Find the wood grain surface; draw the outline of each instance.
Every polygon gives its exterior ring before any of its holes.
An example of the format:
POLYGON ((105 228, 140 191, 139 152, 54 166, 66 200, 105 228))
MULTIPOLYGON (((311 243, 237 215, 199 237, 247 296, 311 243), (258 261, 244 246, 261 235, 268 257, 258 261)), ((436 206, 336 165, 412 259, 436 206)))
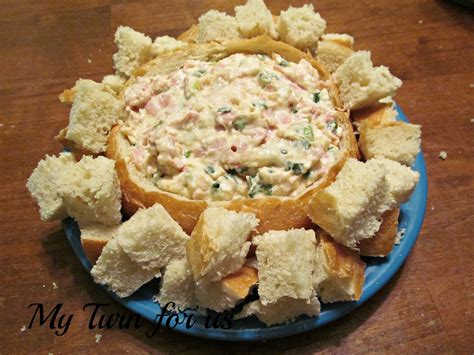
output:
MULTIPOLYGON (((151 36, 177 35, 197 21, 199 15, 212 8, 231 12, 236 2, 215 0, 197 1, 71 1, 1 0, 0 5, 0 242, 0 353, 151 353, 231 353, 235 352, 282 353, 454 353, 472 354, 474 350, 474 18, 473 12, 447 1, 435 0, 356 0, 318 1, 316 8, 328 22, 328 32, 346 32, 356 37, 356 49, 371 49, 375 63, 386 65, 405 82, 396 99, 412 122, 423 124, 423 146, 429 178, 428 210, 420 237, 405 265, 387 286, 367 303, 349 315, 317 330, 287 338, 252 344, 215 342, 164 331, 151 338, 145 336, 151 325, 135 330, 88 330, 86 313, 82 312, 83 305, 91 302, 110 303, 110 298, 94 284, 71 250, 59 223, 41 223, 36 207, 25 187, 26 179, 43 155, 58 153, 61 148, 52 138, 67 124, 68 108, 58 102, 57 96, 63 89, 71 87, 77 78, 99 79, 112 71, 113 33, 118 25, 128 25, 151 36), (46 326, 20 331, 31 320, 32 312, 28 305, 36 302, 44 303, 48 308, 63 302, 63 311, 75 314, 72 324, 66 336, 57 336, 46 326), (444 162, 437 157, 443 149, 448 155, 444 162), (95 334, 103 335, 97 344, 95 334)), ((268 0, 268 5, 275 14, 291 5, 301 5, 303 1, 268 0)), ((125 312, 124 308, 114 304, 105 313, 125 312)))

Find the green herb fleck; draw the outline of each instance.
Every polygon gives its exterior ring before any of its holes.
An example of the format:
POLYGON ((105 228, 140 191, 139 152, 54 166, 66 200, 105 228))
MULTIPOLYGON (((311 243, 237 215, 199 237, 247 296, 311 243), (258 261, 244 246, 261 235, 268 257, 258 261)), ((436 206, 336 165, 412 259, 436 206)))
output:
POLYGON ((209 174, 211 174, 215 173, 215 169, 211 166, 207 166, 209 167, 206 167, 205 172, 209 174))
POLYGON ((248 196, 251 198, 255 197, 256 194, 261 193, 262 193, 266 195, 272 195, 272 189, 273 185, 271 184, 265 184, 257 183, 251 187, 249 191, 248 196))
POLYGON ((304 166, 302 163, 296 163, 289 161, 288 160, 286 167, 286 171, 292 170, 295 175, 299 175, 303 174, 304 166))
POLYGON ((185 157, 188 158, 191 156, 191 151, 186 151, 184 154, 185 157))
POLYGON ((196 77, 200 77, 207 72, 206 71, 205 69, 198 69, 198 70, 192 73, 192 75, 196 77))
POLYGON ((232 126, 235 129, 240 131, 244 129, 246 125, 246 121, 245 117, 240 117, 233 121, 232 126))
POLYGON ((217 182, 216 182, 212 184, 212 188, 214 189, 218 189, 220 186, 221 185, 217 182))
POLYGON ((247 167, 239 167, 237 168, 231 168, 227 170, 228 174, 233 175, 237 175, 245 173, 248 169, 247 167))
POLYGON ((280 58, 280 60, 278 64, 281 66, 286 67, 289 65, 289 62, 283 58, 280 58))
POLYGON ((311 171, 309 170, 308 170, 301 176, 305 179, 306 179, 311 175, 311 171))
POLYGON ((201 84, 199 80, 197 80, 193 83, 192 88, 198 91, 202 89, 202 88, 201 84))
POLYGON ((259 83, 262 88, 264 88, 269 84, 272 82, 272 76, 269 74, 263 71, 259 73, 257 77, 259 83))
POLYGON ((314 94, 313 92, 313 100, 316 104, 317 103, 320 101, 320 94, 319 92, 315 92, 314 94))
POLYGON ((338 124, 336 120, 334 120, 330 122, 327 125, 327 129, 331 131, 332 132, 336 131, 338 127, 338 124))
POLYGON ((265 61, 267 56, 262 54, 257 54, 257 58, 262 61, 265 61))
POLYGON ((310 141, 310 142, 314 141, 314 135, 313 130, 311 126, 307 126, 303 128, 304 138, 305 136, 306 140, 310 141))
POLYGON ((229 113, 231 112, 231 108, 227 107, 221 107, 217 109, 217 112, 220 113, 229 113))

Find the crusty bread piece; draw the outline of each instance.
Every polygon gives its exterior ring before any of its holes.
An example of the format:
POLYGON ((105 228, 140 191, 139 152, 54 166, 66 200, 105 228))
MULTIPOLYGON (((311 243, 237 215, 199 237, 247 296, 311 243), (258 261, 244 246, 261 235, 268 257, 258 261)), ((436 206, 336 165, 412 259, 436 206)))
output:
POLYGON ((326 28, 326 22, 319 14, 315 12, 312 4, 307 4, 299 8, 297 8, 290 6, 287 10, 280 13, 277 29, 279 34, 279 38, 285 42, 293 46, 303 50, 316 47, 318 40, 323 34, 326 28))
POLYGON ((96 283, 104 284, 119 297, 128 297, 146 283, 150 281, 155 277, 161 277, 160 269, 144 270, 125 253, 118 243, 116 239, 111 239, 104 248, 97 262, 92 269, 91 273, 96 283))
POLYGON ((77 147, 97 154, 105 151, 108 137, 111 128, 121 116, 123 111, 123 104, 118 100, 113 91, 103 84, 81 79, 76 84, 73 90, 74 97, 72 106, 69 117, 69 122, 64 139, 73 142, 77 147))
POLYGON ((358 245, 359 255, 363 256, 380 257, 388 256, 392 250, 395 243, 397 230, 399 213, 400 209, 398 208, 385 212, 382 216, 382 223, 379 231, 375 235, 375 236, 369 239, 362 239, 358 245))
POLYGON ((153 57, 155 57, 165 52, 166 51, 174 50, 175 49, 180 48, 186 45, 186 43, 169 36, 159 36, 161 37, 156 37, 153 43, 151 51, 153 57))
POLYGON ((359 145, 361 151, 366 159, 370 159, 374 157, 384 157, 409 166, 413 164, 420 150, 421 140, 421 126, 398 121, 394 122, 383 122, 378 124, 374 124, 370 122, 363 123, 359 128, 360 132, 359 145))
POLYGON ((187 308, 192 308, 196 306, 195 293, 195 283, 186 258, 184 256, 182 259, 174 260, 166 266, 166 268, 160 282, 161 285, 159 294, 154 299, 163 307, 170 302, 175 302, 175 307, 179 310, 184 310, 187 308))
POLYGON ((258 300, 245 305, 240 313, 236 315, 235 319, 239 319, 254 315, 262 322, 269 326, 290 322, 300 315, 315 316, 319 315, 320 311, 320 304, 316 296, 309 299, 297 299, 289 297, 284 297, 279 299, 276 303, 265 305, 260 301, 258 300))
POLYGON ((411 195, 419 179, 419 173, 404 165, 392 160, 381 158, 374 159, 370 161, 376 161, 384 166, 387 172, 386 177, 387 184, 388 186, 384 203, 381 207, 383 211, 397 208, 402 203, 406 202, 411 195))
POLYGON ((398 113, 395 109, 392 104, 379 104, 355 111, 351 111, 351 119, 355 125, 359 127, 364 124, 377 125, 381 123, 388 122, 393 122, 397 119, 398 113))
POLYGON ((370 52, 366 51, 359 51, 352 54, 333 74, 333 80, 339 88, 340 95, 346 109, 358 109, 370 106, 376 104, 379 100, 388 96, 393 96, 397 90, 401 87, 402 81, 391 74, 388 68, 383 66, 373 68, 370 52))
POLYGON ((384 211, 380 209, 386 199, 387 183, 385 178, 386 170, 382 164, 372 161, 365 163, 353 159, 349 159, 337 176, 335 182, 325 189, 316 192, 309 204, 309 215, 313 222, 325 230, 341 244, 354 248, 360 240, 372 237, 381 225, 380 216, 384 211))
POLYGON ((115 74, 113 75, 107 75, 103 77, 102 82, 102 83, 111 89, 117 94, 121 91, 126 81, 126 78, 120 75, 115 74))
POLYGON ((198 222, 186 246, 187 257, 195 279, 205 278, 209 281, 216 281, 221 279, 225 276, 239 270, 243 265, 251 243, 247 241, 253 229, 257 226, 259 221, 254 214, 248 213, 239 213, 227 210, 223 208, 208 208, 202 213, 198 222))
POLYGON ((86 225, 80 223, 79 226, 81 235, 80 235, 82 247, 84 252, 91 263, 94 265, 101 254, 103 249, 107 243, 117 235, 120 225, 110 226, 97 223, 89 224, 84 224, 86 225))
POLYGON ((331 40, 323 39, 318 42, 318 46, 316 52, 316 57, 325 67, 329 72, 333 73, 352 55, 353 51, 350 47, 331 40))
POLYGON ((225 277, 220 281, 225 289, 232 294, 236 296, 241 299, 244 299, 249 293, 252 287, 257 284, 258 280, 258 273, 256 268, 245 264, 241 269, 225 277))
POLYGON ((356 252, 336 242, 328 235, 324 232, 320 231, 318 234, 319 243, 315 254, 316 274, 317 275, 315 285, 317 291, 323 303, 329 303, 341 301, 348 301, 360 299, 365 279, 364 274, 365 264, 360 258, 356 252))
POLYGON ((118 50, 113 56, 114 67, 119 74, 129 77, 142 65, 151 59, 151 52, 152 42, 151 38, 126 26, 119 26, 115 33, 114 42, 118 50))
POLYGON ((121 193, 120 189, 114 161, 101 156, 94 158, 87 156, 83 156, 81 160, 67 169, 63 169, 59 174, 60 183, 58 187, 59 193, 63 198, 68 214, 77 221, 84 224, 93 223, 102 223, 108 225, 115 225, 120 223, 121 219, 121 193))
POLYGON ((271 231, 253 238, 252 243, 256 245, 256 255, 258 262, 259 294, 261 303, 265 305, 276 302, 284 296, 295 298, 309 299, 313 295, 314 277, 314 256, 316 249, 316 242, 314 230, 294 229, 287 231, 271 231))
POLYGON ((326 33, 322 35, 321 40, 326 41, 334 42, 352 49, 354 44, 354 37, 348 34, 330 33, 326 33))
POLYGON ((130 219, 122 224, 117 237, 118 242, 131 259, 138 263, 141 267, 147 270, 161 268, 167 265, 173 260, 177 260, 185 257, 185 245, 189 238, 179 225, 174 221, 166 210, 160 204, 156 204, 146 209, 141 209, 134 214, 130 219))
POLYGON ((38 164, 29 178, 26 185, 32 196, 36 201, 39 207, 40 217, 42 221, 48 221, 66 218, 67 214, 63 199, 58 190, 58 186, 59 182, 58 173, 73 165, 76 161, 72 153, 62 153, 57 156, 47 156, 42 160, 38 164))
POLYGON ((237 6, 235 8, 235 16, 240 34, 245 38, 250 38, 265 34, 269 34, 271 37, 276 38, 277 34, 275 25, 272 14, 265 4, 263 0, 248 0, 245 5, 237 6))
POLYGON ((236 39, 240 38, 237 22, 235 18, 224 13, 215 10, 211 10, 199 17, 199 22, 195 40, 199 43, 205 43, 213 41, 219 42, 236 39))

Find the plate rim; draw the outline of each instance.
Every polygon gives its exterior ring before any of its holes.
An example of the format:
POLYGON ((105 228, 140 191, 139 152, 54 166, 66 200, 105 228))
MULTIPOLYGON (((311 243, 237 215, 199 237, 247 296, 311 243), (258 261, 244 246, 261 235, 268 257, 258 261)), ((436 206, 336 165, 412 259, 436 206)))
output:
MULTIPOLYGON (((421 230, 426 210, 428 185, 425 160, 421 149, 414 164, 414 169, 420 173, 420 178, 415 190, 409 200, 401 206, 401 219, 397 229, 406 228, 406 234, 399 245, 395 245, 388 257, 382 258, 364 258, 365 261, 375 262, 375 266, 370 265, 365 269, 366 280, 360 300, 351 302, 342 302, 329 305, 322 305, 321 315, 317 317, 300 317, 290 323, 268 327, 256 320, 252 321, 258 327, 242 329, 207 329, 197 322, 195 326, 187 329, 184 324, 180 324, 171 330, 186 334, 215 340, 236 341, 259 341, 286 337, 298 334, 320 327, 343 317, 363 304, 389 282, 404 263, 408 257, 417 240, 421 230), (366 276, 376 272, 375 278, 366 276)), ((130 311, 143 317, 153 323, 157 312, 161 312, 161 307, 157 303, 152 304, 158 310, 152 313, 146 306, 151 300, 143 300, 140 296, 149 285, 145 285, 133 295, 127 298, 119 298, 103 285, 96 285, 103 289, 110 297, 130 311)), ((90 275, 91 265, 84 253, 80 241, 80 233, 76 222, 71 218, 66 218, 62 224, 68 240, 80 262, 90 275)), ((398 120, 410 122, 397 104, 398 120)))

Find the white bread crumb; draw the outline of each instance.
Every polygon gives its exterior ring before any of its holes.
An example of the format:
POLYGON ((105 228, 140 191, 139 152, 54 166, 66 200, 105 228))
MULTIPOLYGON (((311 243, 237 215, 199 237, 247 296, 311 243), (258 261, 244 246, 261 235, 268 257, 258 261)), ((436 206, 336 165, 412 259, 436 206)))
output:
POLYGON ((114 67, 118 73, 129 77, 142 65, 151 59, 151 51, 152 43, 151 38, 126 26, 119 26, 115 34, 114 42, 118 50, 113 56, 114 67))
POLYGON ((56 283, 54 282, 52 282, 53 289, 58 289, 58 287, 56 283))
POLYGON ((117 241, 130 258, 146 270, 162 268, 167 265, 173 260, 182 259, 185 255, 185 243, 189 238, 179 225, 169 214, 164 207, 157 203, 151 207, 139 210, 127 221, 122 224, 117 236, 117 241))
POLYGON ((240 34, 245 38, 250 38, 265 34, 269 34, 274 38, 277 36, 275 24, 274 25, 272 14, 265 4, 263 0, 248 0, 245 5, 237 6, 235 8, 235 18, 236 18, 240 34))
POLYGON ((22 332, 26 331, 26 324, 25 326, 24 324, 20 330, 22 332))
POLYGON ((316 249, 316 240, 314 230, 294 229, 287 231, 271 231, 253 238, 252 243, 257 246, 256 251, 256 255, 259 267, 258 274, 258 290, 261 302, 264 306, 273 303, 286 296, 294 298, 308 299, 313 295, 314 261, 314 256, 316 249))
POLYGON ((438 154, 439 159, 444 160, 448 159, 447 158, 447 152, 445 151, 440 151, 439 156, 438 154))
POLYGON ((32 196, 37 202, 40 209, 40 216, 42 221, 49 221, 67 218, 67 212, 63 199, 58 190, 58 187, 60 183, 59 172, 74 164, 76 161, 74 157, 71 153, 62 153, 57 156, 46 156, 45 159, 41 160, 30 176, 26 185, 32 196))
POLYGON ((225 13, 214 10, 211 10, 199 17, 198 31, 196 39, 198 43, 205 43, 215 41, 219 42, 236 39, 240 38, 236 19, 234 17, 230 16, 225 13))
POLYGON ((103 84, 107 86, 111 89, 116 93, 118 93, 123 87, 126 81, 126 78, 122 76, 118 75, 114 74, 116 75, 107 75, 103 77, 102 82, 103 84))
POLYGON ((291 6, 285 11, 281 12, 277 27, 280 39, 289 44, 303 50, 316 47, 318 40, 323 34, 326 28, 326 22, 319 14, 315 12, 312 4, 307 4, 299 8, 296 8, 291 6))
POLYGON ((168 36, 166 36, 156 37, 153 43, 151 52, 153 57, 155 57, 165 52, 186 46, 186 43, 175 39, 175 38, 168 36))
POLYGON ((388 68, 384 66, 374 67, 371 58, 370 52, 366 51, 358 51, 351 55, 336 71, 333 76, 334 82, 338 85, 342 101, 346 109, 358 109, 370 106, 374 104, 381 99, 388 96, 393 96, 397 90, 401 87, 402 81, 391 74, 388 68))
POLYGON ((80 161, 67 169, 60 170, 60 179, 61 183, 58 189, 60 194, 63 198, 68 214, 77 221, 84 224, 93 223, 101 223, 109 225, 115 225, 120 223, 121 219, 121 192, 119 185, 118 177, 115 168, 115 161, 101 156, 94 158, 90 156, 84 156, 80 161))
POLYGON ((95 334, 95 341, 96 343, 100 343, 102 336, 102 334, 95 334))

